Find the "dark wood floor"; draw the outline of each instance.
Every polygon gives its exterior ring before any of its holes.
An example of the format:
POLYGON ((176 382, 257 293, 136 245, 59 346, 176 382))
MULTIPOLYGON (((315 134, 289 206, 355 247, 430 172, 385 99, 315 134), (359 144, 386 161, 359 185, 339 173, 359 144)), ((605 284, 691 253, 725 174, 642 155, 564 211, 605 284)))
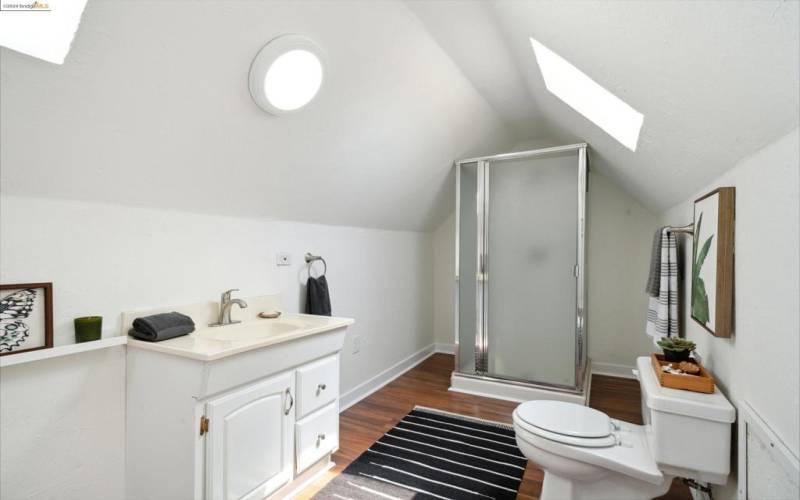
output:
MULTIPOLYGON (((340 417, 340 448, 333 458, 337 466, 302 493, 298 498, 308 499, 362 453, 417 405, 430 407, 466 415, 508 423, 512 422, 511 415, 517 403, 486 398, 448 391, 450 374, 454 365, 453 355, 436 354, 386 386, 342 413, 340 417)), ((635 423, 641 423, 641 417, 638 382, 631 380, 602 376, 594 376, 592 381, 590 406, 607 413, 611 417, 635 423)), ((539 498, 543 476, 543 472, 529 464, 518 497, 523 500, 539 498)), ((675 481, 669 493, 660 498, 674 500, 691 498, 688 488, 675 481)))

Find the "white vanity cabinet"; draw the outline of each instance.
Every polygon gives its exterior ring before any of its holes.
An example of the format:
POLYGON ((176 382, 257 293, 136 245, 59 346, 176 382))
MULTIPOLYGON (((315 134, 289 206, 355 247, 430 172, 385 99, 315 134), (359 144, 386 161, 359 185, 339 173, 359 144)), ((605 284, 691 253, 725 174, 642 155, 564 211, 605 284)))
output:
POLYGON ((169 351, 167 341, 158 346, 129 344, 127 363, 127 497, 131 499, 222 500, 284 498, 307 481, 331 467, 330 456, 338 447, 339 352, 343 344, 346 327, 350 322, 308 335, 212 359, 199 355, 192 357, 169 351))

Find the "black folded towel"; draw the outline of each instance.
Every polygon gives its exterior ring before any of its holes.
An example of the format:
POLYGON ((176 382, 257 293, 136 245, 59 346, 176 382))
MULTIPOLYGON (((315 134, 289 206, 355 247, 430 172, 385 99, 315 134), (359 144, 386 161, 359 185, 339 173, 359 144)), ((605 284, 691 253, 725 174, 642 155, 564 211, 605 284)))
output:
POLYGON ((194 331, 195 327, 193 320, 189 316, 176 312, 162 313, 135 319, 133 322, 133 329, 130 330, 130 335, 142 340, 156 342, 189 334, 194 331))
POLYGON ((331 316, 331 306, 328 286, 325 274, 317 278, 309 277, 306 286, 306 313, 310 314, 326 316, 331 316))

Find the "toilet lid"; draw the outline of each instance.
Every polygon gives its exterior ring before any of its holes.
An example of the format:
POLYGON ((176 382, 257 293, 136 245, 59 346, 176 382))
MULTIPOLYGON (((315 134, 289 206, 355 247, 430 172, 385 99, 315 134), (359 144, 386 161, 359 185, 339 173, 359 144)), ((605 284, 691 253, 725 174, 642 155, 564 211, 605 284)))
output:
POLYGON ((605 414, 589 407, 567 402, 544 400, 537 400, 523 403, 516 409, 517 416, 525 423, 552 433, 578 438, 602 438, 610 435, 612 431, 611 419, 605 414))

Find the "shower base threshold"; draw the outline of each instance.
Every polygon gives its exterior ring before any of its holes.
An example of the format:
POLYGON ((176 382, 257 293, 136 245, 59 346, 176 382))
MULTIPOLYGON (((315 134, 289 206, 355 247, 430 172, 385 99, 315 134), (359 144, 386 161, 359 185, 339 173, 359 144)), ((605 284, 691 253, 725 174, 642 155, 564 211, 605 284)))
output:
POLYGON ((589 400, 591 383, 591 363, 587 363, 587 368, 585 372, 584 389, 582 393, 566 391, 556 388, 548 388, 543 385, 524 384, 500 379, 467 375, 454 372, 452 373, 450 391, 516 402, 523 402, 533 400, 555 400, 587 405, 589 400))

